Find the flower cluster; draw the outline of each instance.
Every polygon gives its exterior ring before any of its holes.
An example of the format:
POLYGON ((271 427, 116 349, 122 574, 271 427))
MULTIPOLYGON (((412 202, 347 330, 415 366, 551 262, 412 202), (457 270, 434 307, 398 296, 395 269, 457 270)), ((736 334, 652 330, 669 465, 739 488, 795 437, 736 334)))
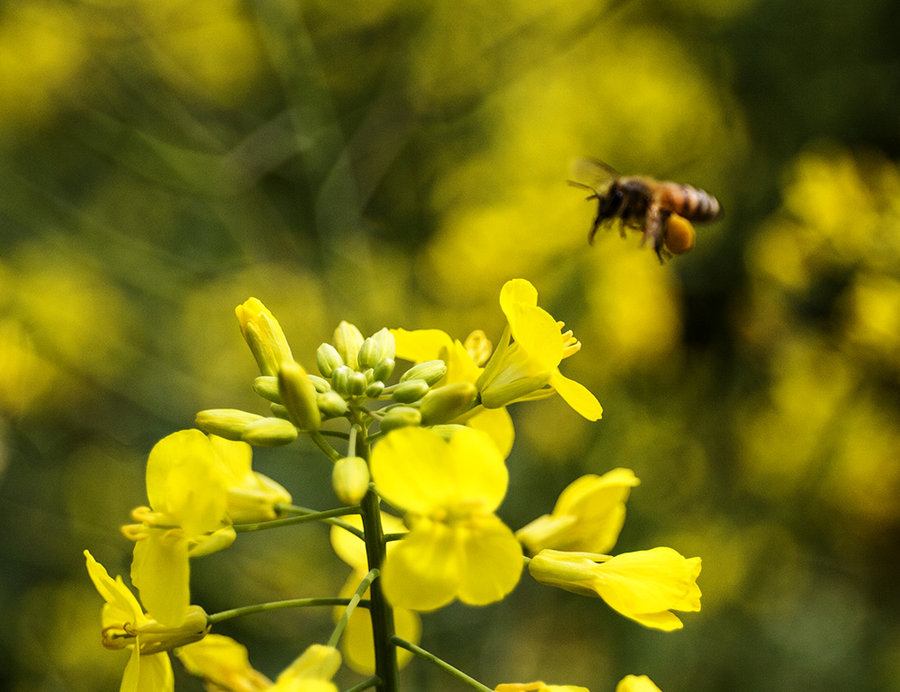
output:
MULTIPOLYGON (((668 631, 683 626, 673 611, 699 611, 699 558, 686 559, 669 547, 610 555, 624 523, 626 501, 639 480, 625 468, 581 476, 562 491, 553 510, 514 532, 497 514, 510 488, 506 459, 515 437, 507 405, 558 395, 586 420, 598 421, 603 409, 587 388, 560 373, 560 364, 582 347, 571 331, 538 305, 538 293, 529 282, 516 278, 503 286, 499 304, 508 321, 495 349, 480 330, 461 342, 438 330, 382 329, 367 337, 354 325, 341 321, 331 343, 322 343, 315 353, 316 374, 308 372, 295 358, 278 321, 258 299, 250 298, 236 309, 240 329, 260 369, 252 387, 268 404, 265 414, 233 409, 209 409, 196 414, 197 429, 179 431, 158 442, 148 457, 146 479, 148 506, 137 508, 122 532, 135 543, 130 578, 140 595, 140 602, 119 576, 116 580, 86 551, 88 572, 104 601, 103 645, 132 650, 121 690, 171 690, 173 676, 168 651, 174 650, 188 672, 204 679, 211 690, 325 692, 337 689, 331 680, 342 664, 369 677, 352 689, 398 690, 399 669, 417 654, 482 690, 488 689, 418 646, 422 625, 418 613, 438 609, 458 600, 474 607, 500 601, 515 588, 525 570, 538 583, 605 600, 612 609, 645 626, 668 631), (352 571, 339 595, 251 605, 209 615, 190 601, 190 563, 194 558, 228 548, 241 532, 316 521, 330 523, 333 549, 352 571), (208 633, 220 621, 252 612, 324 605, 334 608, 335 630, 326 644, 313 643, 273 681, 251 667, 245 647, 226 637, 208 633), (284 446, 307 437, 331 464, 336 506, 324 510, 296 507, 284 486, 251 469, 252 447, 284 446), (398 373, 397 361, 408 361, 410 366, 398 373)), ((587 689, 534 683, 500 683, 497 692, 587 689)), ((657 689, 647 678, 626 677, 616 689, 634 692, 657 689)))

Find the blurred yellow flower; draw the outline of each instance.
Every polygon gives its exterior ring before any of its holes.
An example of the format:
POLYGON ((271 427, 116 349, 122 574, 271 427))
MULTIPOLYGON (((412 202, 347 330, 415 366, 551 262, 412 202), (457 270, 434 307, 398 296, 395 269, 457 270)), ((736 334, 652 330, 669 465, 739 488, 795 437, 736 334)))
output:
POLYGON ((177 649, 175 653, 190 674, 202 678, 215 689, 227 690, 231 692, 260 692, 271 688, 273 684, 268 678, 253 668, 250 664, 246 647, 226 636, 211 634, 199 641, 177 649))
POLYGON ((696 581, 701 569, 701 560, 697 557, 686 559, 671 548, 658 547, 649 550, 626 553, 615 556, 587 553, 544 550, 529 562, 529 573, 540 583, 588 596, 599 596, 613 609, 647 627, 669 631, 682 628, 683 624, 670 610, 690 612, 699 611, 701 593, 696 581))
POLYGON ((337 692, 338 688, 330 681, 341 665, 341 655, 335 648, 323 645, 313 644, 306 649, 303 653, 278 676, 274 685, 270 688, 271 692, 337 692))
POLYGON ((582 385, 562 375, 558 368, 561 361, 577 352, 581 346, 571 332, 562 332, 563 324, 537 305, 537 291, 531 283, 523 279, 513 279, 503 286, 500 297, 501 307, 508 320, 508 328, 478 381, 483 405, 488 408, 497 408, 518 400, 538 398, 549 395, 554 390, 575 410, 590 421, 598 420, 602 414, 602 407, 593 395, 582 385))
POLYGON ((644 675, 638 676, 632 675, 628 675, 617 684, 615 692, 662 692, 652 681, 648 676, 644 675))
POLYGON ((603 553, 611 549, 617 540, 625 519, 625 505, 632 487, 637 486, 640 482, 630 469, 617 468, 601 476, 590 474, 578 478, 562 491, 551 514, 545 514, 516 532, 516 536, 528 549, 530 553, 535 554, 546 548, 561 550, 603 553))
POLYGON ((104 567, 93 558, 89 551, 84 550, 89 577, 105 602, 102 611, 103 645, 111 649, 131 648, 132 653, 124 673, 120 691, 125 692, 163 692, 174 689, 173 674, 167 651, 202 639, 208 631, 206 613, 197 606, 186 607, 177 621, 158 621, 149 614, 145 614, 140 604, 119 575, 114 581, 104 567))
POLYGON ((382 575, 385 594, 393 605, 423 611, 436 609, 457 598, 470 605, 482 605, 503 599, 518 582, 522 567, 521 547, 512 532, 494 513, 507 491, 508 475, 503 458, 487 434, 470 428, 460 427, 447 439, 433 429, 405 428, 393 431, 375 446, 371 460, 372 476, 378 491, 389 503, 406 511, 410 532, 387 556, 382 575))
POLYGON ((580 686, 566 685, 548 685, 540 681, 535 681, 528 683, 506 683, 500 684, 495 687, 495 692, 590 692, 588 688, 580 686))

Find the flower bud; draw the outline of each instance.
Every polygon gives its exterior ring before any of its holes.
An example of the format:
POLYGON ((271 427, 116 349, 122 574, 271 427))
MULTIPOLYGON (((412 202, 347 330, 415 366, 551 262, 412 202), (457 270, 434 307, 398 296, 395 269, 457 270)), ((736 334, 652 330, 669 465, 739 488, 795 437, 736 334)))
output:
POLYGON ((423 398, 420 405, 420 410, 423 425, 430 425, 446 423, 454 419, 469 409, 477 396, 477 389, 472 382, 459 382, 432 389, 423 398))
POLYGON ((373 377, 375 381, 379 381, 386 382, 394 370, 395 362, 392 358, 383 358, 374 368, 373 377))
POLYGON ((328 343, 323 343, 317 348, 316 355, 317 367, 322 375, 327 378, 331 377, 335 369, 345 364, 336 348, 328 343))
POLYGON ((347 505, 356 505, 360 502, 368 490, 370 478, 368 466, 363 457, 342 457, 336 461, 333 468, 332 479, 333 488, 339 500, 347 505))
POLYGON ((383 328, 370 337, 380 345, 380 352, 379 361, 388 358, 393 360, 395 357, 395 339, 391 331, 386 328, 383 328))
POLYGON ((349 395, 350 385, 350 375, 353 371, 348 365, 342 365, 335 369, 331 376, 333 389, 337 392, 343 395, 349 395))
POLYGON ((281 418, 268 417, 249 423, 243 428, 240 439, 254 446, 269 447, 283 446, 292 442, 296 439, 298 433, 294 424, 281 418))
POLYGON ((280 325, 269 310, 258 299, 251 297, 242 304, 236 307, 235 312, 238 319, 241 331, 253 354, 261 373, 265 375, 274 376, 281 362, 292 358, 291 351, 280 325))
POLYGON ((348 409, 347 403, 341 395, 334 391, 328 391, 317 396, 317 405, 322 415, 326 418, 332 418, 344 415, 348 409))
POLYGON ((404 382, 408 380, 421 379, 425 381, 430 387, 443 378, 447 371, 447 366, 445 362, 441 360, 433 360, 416 364, 408 370, 401 376, 400 381, 404 382))
POLYGON ((368 381, 366 375, 360 372, 351 371, 349 375, 349 381, 348 383, 349 389, 348 393, 352 396, 363 396, 368 385, 368 381))
POLYGON ((360 368, 373 368, 382 359, 382 347, 374 338, 368 337, 363 342, 361 346, 357 357, 360 368))
POLYGON ((313 385, 317 393, 323 393, 328 391, 331 389, 331 385, 330 381, 324 378, 308 373, 307 375, 310 381, 313 385))
POLYGON ((195 419, 196 426, 206 432, 232 440, 242 440, 242 432, 247 425, 263 419, 260 415, 236 409, 208 409, 197 413, 195 419))
POLYGON ((358 367, 358 353, 364 339, 360 331, 356 326, 345 321, 341 321, 334 333, 334 344, 344 363, 346 365, 354 369, 358 367))
POLYGON ((271 402, 276 403, 282 403, 278 390, 278 382, 276 376, 257 376, 254 381, 252 387, 257 394, 271 402))
POLYGON ((287 361, 282 363, 278 374, 278 387, 281 398, 290 416, 291 420, 303 430, 313 431, 319 429, 321 422, 321 416, 317 404, 316 391, 305 370, 302 366, 294 361, 287 361))
POLYGON ((385 414, 380 423, 380 428, 382 432, 387 432, 398 428, 410 426, 418 426, 421 422, 421 414, 419 410, 415 408, 406 406, 398 406, 391 409, 385 414))
POLYGON ((396 401, 403 403, 410 403, 420 400, 429 390, 429 385, 423 379, 415 379, 401 382, 397 384, 391 393, 391 397, 396 401))
POLYGON ((375 381, 370 384, 366 387, 365 394, 367 398, 373 399, 377 399, 382 393, 385 387, 384 383, 381 381, 375 381))

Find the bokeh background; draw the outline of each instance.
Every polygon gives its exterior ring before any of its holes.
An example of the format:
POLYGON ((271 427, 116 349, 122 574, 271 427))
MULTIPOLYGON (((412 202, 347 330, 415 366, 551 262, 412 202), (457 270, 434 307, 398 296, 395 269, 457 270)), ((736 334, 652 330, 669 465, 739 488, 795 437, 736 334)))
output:
MULTIPOLYGON (((196 410, 223 405, 265 411, 249 389, 255 366, 237 328, 232 308, 251 294, 263 300, 283 323, 296 356, 312 367, 314 349, 345 318, 369 334, 381 327, 439 327, 460 338, 476 327, 497 339, 504 323, 496 300, 503 281, 521 275, 537 285, 543 305, 574 329, 585 346, 562 370, 588 385, 606 407, 603 421, 588 424, 557 399, 512 407, 517 433, 503 518, 514 528, 549 510, 561 489, 577 475, 628 465, 641 477, 617 551, 666 545, 703 558, 703 610, 672 635, 644 630, 595 601, 538 587, 525 578, 508 601, 481 609, 456 605, 425 617, 424 645, 489 684, 536 679, 608 690, 626 673, 646 673, 665 690, 900 690, 900 81, 900 6, 893 0, 682 0, 642 1, 318 0, 36 0, 0 4, 0 521, 0 688, 19 692, 117 689, 125 658, 99 646, 99 598, 87 579, 81 550, 87 548, 114 573, 127 574, 131 546, 117 531, 132 507, 145 503, 143 474, 147 451, 165 434, 191 426, 196 410), (691 182, 718 195, 725 219, 701 228, 695 251, 661 267, 650 250, 608 232, 585 244, 594 209, 566 180, 572 159, 597 155, 623 171, 691 182)), ((337 593, 349 570, 330 553, 324 528, 306 526, 242 536, 231 550, 194 562, 193 599, 210 611, 263 600, 337 593)), ((330 612, 284 612, 247 618, 219 630, 248 644, 254 665, 271 676, 331 630, 330 612)), ((300 444, 256 452, 255 467, 287 485, 298 503, 325 508, 332 502, 327 464, 300 444)), ((423 662, 414 662, 403 675, 410 690, 465 690, 423 662)), ((178 670, 178 690, 201 689, 178 670)), ((361 678, 341 672, 344 687, 361 678)))

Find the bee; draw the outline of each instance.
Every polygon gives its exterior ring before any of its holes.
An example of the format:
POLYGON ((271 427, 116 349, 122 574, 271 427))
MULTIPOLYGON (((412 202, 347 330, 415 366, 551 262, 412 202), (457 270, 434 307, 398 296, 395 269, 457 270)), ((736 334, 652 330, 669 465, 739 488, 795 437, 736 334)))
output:
POLYGON ((684 184, 668 181, 660 181, 644 176, 623 176, 600 160, 583 158, 575 162, 576 175, 585 182, 568 181, 571 185, 589 190, 593 193, 586 199, 597 199, 598 209, 587 239, 591 245, 598 230, 605 223, 621 222, 620 232, 624 238, 626 229, 633 229, 643 232, 641 244, 650 241, 661 263, 668 255, 685 253, 694 246, 695 233, 691 221, 702 222, 716 220, 721 214, 721 206, 716 198, 703 190, 684 184))

